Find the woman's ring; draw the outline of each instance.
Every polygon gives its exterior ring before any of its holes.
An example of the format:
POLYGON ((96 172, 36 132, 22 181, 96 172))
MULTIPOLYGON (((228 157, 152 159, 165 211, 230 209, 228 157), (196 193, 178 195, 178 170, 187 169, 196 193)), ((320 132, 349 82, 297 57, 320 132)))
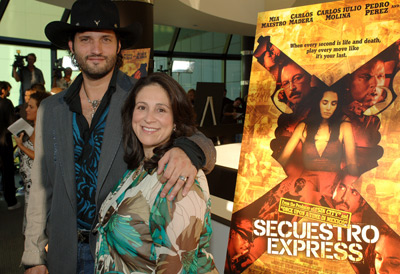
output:
POLYGON ((184 176, 180 175, 182 176, 178 176, 180 177, 178 178, 184 182, 186 182, 188 178, 184 176))

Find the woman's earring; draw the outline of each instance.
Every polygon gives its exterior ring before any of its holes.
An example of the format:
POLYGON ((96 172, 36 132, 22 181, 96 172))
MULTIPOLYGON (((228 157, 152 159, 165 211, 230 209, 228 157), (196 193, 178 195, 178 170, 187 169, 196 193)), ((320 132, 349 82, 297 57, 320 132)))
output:
POLYGON ((176 130, 176 125, 174 124, 173 129, 174 133, 176 130))

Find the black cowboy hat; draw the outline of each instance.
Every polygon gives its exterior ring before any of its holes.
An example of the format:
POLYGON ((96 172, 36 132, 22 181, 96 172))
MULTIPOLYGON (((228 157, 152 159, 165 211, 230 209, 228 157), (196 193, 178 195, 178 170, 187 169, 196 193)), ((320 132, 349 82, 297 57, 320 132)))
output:
POLYGON ((116 5, 109 0, 77 0, 73 5, 71 11, 71 24, 63 22, 57 21, 50 22, 45 29, 45 33, 48 39, 55 45, 63 49, 69 49, 68 43, 73 33, 91 30, 112 30, 119 36, 121 43, 121 48, 124 49, 131 48, 139 38, 142 32, 142 28, 140 23, 136 22, 128 26, 121 28, 120 23, 119 13, 116 5))

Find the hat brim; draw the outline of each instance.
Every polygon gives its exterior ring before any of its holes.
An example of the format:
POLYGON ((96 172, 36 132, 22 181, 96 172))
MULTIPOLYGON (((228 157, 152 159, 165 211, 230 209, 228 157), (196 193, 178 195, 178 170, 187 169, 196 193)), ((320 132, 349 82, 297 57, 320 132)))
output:
POLYGON ((121 43, 121 49, 127 49, 132 48, 139 39, 142 33, 142 27, 140 23, 136 22, 132 24, 125 27, 120 28, 100 29, 91 29, 86 27, 76 26, 71 25, 67 23, 58 21, 55 21, 48 24, 45 29, 45 34, 48 39, 56 46, 62 49, 69 49, 68 42, 71 38, 72 34, 78 32, 82 32, 92 30, 112 30, 119 36, 121 43))

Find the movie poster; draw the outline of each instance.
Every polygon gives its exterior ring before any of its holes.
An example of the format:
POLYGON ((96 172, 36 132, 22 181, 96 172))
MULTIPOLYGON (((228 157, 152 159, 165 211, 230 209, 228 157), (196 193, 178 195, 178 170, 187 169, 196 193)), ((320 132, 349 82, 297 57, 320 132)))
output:
POLYGON ((123 61, 123 65, 120 69, 129 76, 138 79, 147 76, 149 60, 150 58, 150 48, 146 48, 142 49, 122 50, 123 61))
POLYGON ((247 107, 225 269, 225 273, 383 273, 400 273, 400 202, 400 101, 398 97, 400 89, 400 1, 354 1, 340 1, 260 13, 258 19, 247 107))

